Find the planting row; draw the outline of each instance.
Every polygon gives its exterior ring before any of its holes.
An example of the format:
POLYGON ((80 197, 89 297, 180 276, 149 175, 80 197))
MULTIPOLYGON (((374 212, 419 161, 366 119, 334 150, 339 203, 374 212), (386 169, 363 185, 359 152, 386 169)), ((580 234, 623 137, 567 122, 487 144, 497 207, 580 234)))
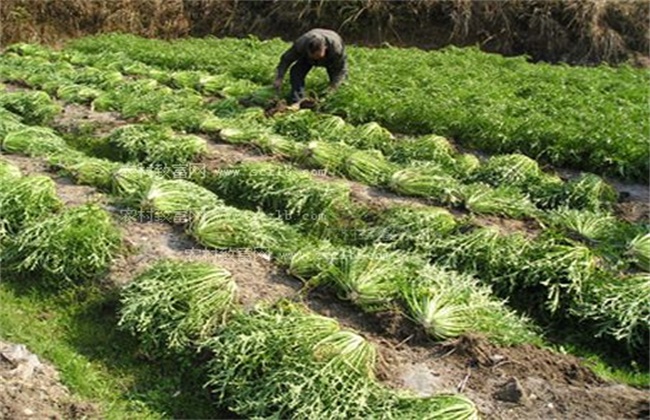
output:
MULTIPOLYGON (((531 157, 558 165, 587 170, 598 170, 608 174, 648 181, 648 113, 645 96, 648 74, 642 70, 625 67, 580 68, 527 63, 525 58, 508 58, 484 53, 472 48, 461 49, 451 48, 428 52, 412 49, 370 49, 349 47, 350 81, 324 102, 327 110, 345 116, 355 123, 378 121, 390 129, 409 134, 438 133, 485 151, 496 153, 522 152, 531 157)), ((122 53, 130 58, 168 70, 200 70, 223 73, 265 85, 271 85, 274 69, 287 44, 279 40, 189 39, 168 42, 140 38, 129 35, 104 35, 76 40, 65 50, 72 52, 99 53, 122 53)), ((325 74, 316 74, 317 90, 326 86, 325 74)))
MULTIPOLYGON (((200 97, 191 90, 183 90, 179 96, 149 80, 121 82, 120 89, 96 98, 92 103, 102 109, 110 103, 125 116, 133 116, 133 107, 145 112, 141 104, 147 104, 150 113, 159 121, 179 129, 217 133, 228 142, 255 144, 265 152, 277 154, 303 165, 324 168, 333 173, 372 185, 382 186, 400 194, 425 197, 441 204, 460 205, 479 214, 496 214, 514 217, 537 217, 542 209, 565 206, 593 210, 607 209, 617 198, 615 191, 595 175, 587 174, 568 183, 541 171, 536 162, 522 155, 496 156, 483 165, 472 155, 458 155, 448 141, 437 136, 397 141, 384 129, 373 123, 357 127, 350 126, 338 117, 322 117, 307 111, 275 119, 269 123, 259 111, 253 109, 240 112, 232 101, 224 101, 202 108, 200 97), (309 143, 293 142, 310 138, 322 140, 309 143), (273 134, 272 130, 291 137, 289 139, 273 134), (229 116, 219 118, 214 116, 211 111, 229 116), (184 102, 178 98, 189 99, 193 95, 192 103, 184 102), (148 94, 156 96, 154 101, 148 94)), ((18 63, 26 59, 20 58, 13 64, 7 64, 6 78, 13 80, 27 79, 27 83, 43 88, 66 81, 65 71, 55 76, 40 68, 31 76, 18 63), (45 82, 43 74, 50 74, 50 78, 45 82)), ((193 86, 198 86, 199 74, 194 74, 196 81, 193 86)), ((46 61, 42 66, 56 66, 46 61)), ((80 76, 74 76, 73 81, 79 81, 80 76)), ((96 81, 100 86, 105 81, 96 81)))

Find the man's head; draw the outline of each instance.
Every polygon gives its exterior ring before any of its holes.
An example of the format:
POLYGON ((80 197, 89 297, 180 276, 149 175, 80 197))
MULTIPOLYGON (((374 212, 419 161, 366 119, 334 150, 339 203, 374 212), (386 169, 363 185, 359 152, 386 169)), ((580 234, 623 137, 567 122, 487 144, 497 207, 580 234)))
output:
POLYGON ((311 39, 308 46, 309 55, 311 59, 316 60, 320 60, 324 58, 326 54, 327 50, 326 44, 323 39, 319 38, 311 39))

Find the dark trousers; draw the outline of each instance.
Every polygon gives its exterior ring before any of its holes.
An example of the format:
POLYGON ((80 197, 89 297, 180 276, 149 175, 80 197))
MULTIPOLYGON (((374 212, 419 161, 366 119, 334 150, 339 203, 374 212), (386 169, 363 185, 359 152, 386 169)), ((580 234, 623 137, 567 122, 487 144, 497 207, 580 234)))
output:
POLYGON ((301 58, 302 59, 297 60, 291 68, 290 73, 291 93, 290 98, 293 103, 300 101, 305 97, 305 78, 313 66, 309 61, 301 58))

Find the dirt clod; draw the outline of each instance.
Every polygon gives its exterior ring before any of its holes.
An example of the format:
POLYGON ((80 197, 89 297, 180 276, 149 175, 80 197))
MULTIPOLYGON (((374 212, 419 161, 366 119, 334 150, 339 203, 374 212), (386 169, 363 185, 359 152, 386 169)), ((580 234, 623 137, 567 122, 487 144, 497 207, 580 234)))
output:
POLYGON ((27 418, 42 419, 77 419, 97 417, 97 409, 93 404, 79 401, 72 398, 67 388, 60 383, 58 373, 52 366, 43 362, 23 345, 0 341, 0 419, 23 419, 27 418))
POLYGON ((503 384, 494 394, 494 398, 502 401, 516 403, 526 403, 526 396, 524 391, 519 381, 515 377, 511 377, 508 381, 503 384))

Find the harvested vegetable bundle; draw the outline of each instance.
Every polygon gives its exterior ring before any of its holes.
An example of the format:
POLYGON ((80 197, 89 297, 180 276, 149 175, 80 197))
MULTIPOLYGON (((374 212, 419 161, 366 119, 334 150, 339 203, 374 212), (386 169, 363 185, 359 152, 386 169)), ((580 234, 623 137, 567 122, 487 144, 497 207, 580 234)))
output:
POLYGON ((15 114, 0 107, 0 143, 6 135, 14 131, 16 131, 26 127, 27 126, 20 122, 20 118, 15 114))
POLYGON ((462 191, 465 207, 472 212, 480 214, 492 214, 518 218, 535 216, 537 212, 535 207, 529 199, 519 190, 515 188, 507 186, 501 186, 493 188, 486 184, 480 183, 463 186, 462 191))
POLYGON ((586 286, 601 273, 600 267, 602 263, 598 255, 586 245, 569 242, 561 242, 551 239, 535 242, 532 250, 526 275, 526 281, 533 285, 543 285, 546 291, 546 297, 545 306, 551 313, 555 313, 564 308, 570 307, 573 300, 580 299, 586 286))
POLYGON ((317 114, 308 110, 300 110, 296 112, 280 114, 276 114, 273 119, 274 126, 273 127, 276 132, 283 135, 288 136, 297 141, 304 142, 308 142, 319 136, 315 135, 314 130, 317 126, 319 120, 317 114))
POLYGON ((535 184, 540 179, 543 174, 536 161, 524 155, 518 154, 492 156, 488 161, 477 169, 473 177, 476 181, 483 182, 496 187, 504 185, 522 188, 535 184))
POLYGON ((431 164, 408 167, 394 173, 391 178, 389 184, 390 189, 400 194, 418 196, 428 198, 444 204, 458 204, 461 200, 461 185, 458 180, 445 173, 443 169, 436 165, 431 164))
POLYGON ((497 293, 502 296, 509 296, 521 286, 518 282, 519 276, 530 264, 528 260, 533 248, 532 242, 522 234, 503 235, 496 227, 480 227, 463 234, 443 236, 432 242, 429 251, 435 262, 454 269, 477 274, 479 278, 490 282, 497 293))
POLYGON ((295 159, 299 158, 301 153, 304 149, 304 145, 293 141, 279 135, 271 134, 262 134, 252 141, 257 146, 264 152, 277 156, 290 159, 295 159))
POLYGON ((122 292, 119 326, 137 336, 147 350, 154 351, 182 350, 194 346, 211 335, 224 321, 228 313, 234 305, 237 287, 230 273, 220 266, 199 262, 190 262, 170 260, 161 260, 136 277, 122 292))
POLYGON ((616 190, 597 175, 585 173, 578 177, 567 182, 560 196, 561 203, 573 208, 592 210, 605 209, 609 208, 617 200, 618 196, 616 190))
POLYGON ((245 144, 250 143, 261 137, 267 136, 271 133, 268 129, 261 127, 235 128, 237 127, 225 125, 227 127, 222 128, 218 133, 220 139, 228 143, 235 144, 245 144))
POLYGON ((422 326, 429 335, 439 340, 443 340, 459 336, 470 329, 469 312, 470 308, 466 305, 461 303, 457 303, 455 297, 452 293, 458 292, 460 289, 459 285, 453 285, 455 288, 444 290, 437 288, 432 288, 425 293, 413 291, 404 295, 407 307, 414 321, 422 326))
POLYGON ((563 203, 563 192, 565 188, 565 184, 563 180, 557 176, 544 173, 542 174, 536 183, 526 186, 526 191, 530 196, 531 200, 537 207, 545 209, 558 207, 559 206, 566 206, 566 203, 563 203))
POLYGON ((432 207, 396 206, 383 211, 377 224, 372 228, 364 231, 364 240, 368 241, 389 243, 392 248, 407 250, 419 250, 427 252, 436 239, 453 231, 457 224, 455 218, 445 209, 432 207))
POLYGON ((222 94, 222 90, 228 86, 236 80, 232 76, 225 74, 209 75, 203 75, 199 78, 198 89, 201 92, 205 94, 209 94, 213 95, 218 94, 222 94))
POLYGON ((575 314, 589 320, 596 320, 599 324, 600 335, 607 335, 619 341, 624 341, 630 350, 639 352, 644 358, 647 354, 650 323, 650 276, 647 272, 621 278, 606 277, 601 280, 589 284, 574 310, 575 314))
POLYGON ((311 127, 311 135, 323 140, 330 141, 346 141, 354 130, 354 127, 350 125, 341 117, 333 115, 326 115, 320 114, 318 119, 311 127))
POLYGON ((88 85, 95 88, 106 89, 116 88, 120 84, 124 82, 124 78, 120 72, 116 70, 103 69, 85 66, 81 68, 75 68, 73 79, 74 82, 82 85, 88 85))
POLYGON ((137 207, 144 199, 154 181, 161 178, 153 171, 137 167, 123 166, 112 174, 112 191, 126 203, 137 207))
POLYGON ((382 151, 384 154, 388 155, 392 154, 394 143, 394 136, 386 129, 374 121, 365 124, 357 126, 354 131, 350 134, 349 143, 350 144, 361 149, 374 149, 382 151))
POLYGON ((169 165, 186 163, 192 161, 207 152, 207 145, 205 140, 197 136, 187 135, 180 136, 176 135, 167 127, 140 125, 128 125, 115 129, 107 138, 108 145, 116 149, 120 160, 169 165))
POLYGON ((86 104, 90 103, 101 95, 102 91, 98 89, 83 85, 77 84, 64 84, 59 87, 56 92, 57 97, 67 102, 72 103, 86 104))
POLYGON ((457 153, 451 143, 445 137, 434 135, 431 135, 422 137, 402 140, 395 143, 395 150, 391 157, 395 162, 408 163, 412 161, 428 161, 433 162, 447 169, 452 169, 455 165, 455 161, 454 157, 457 153))
POLYGON ((120 246, 120 234, 112 222, 110 215, 97 205, 90 204, 75 207, 31 225, 21 231, 4 253, 4 257, 8 267, 21 273, 34 273, 55 287, 60 287, 67 283, 81 283, 94 280, 106 270, 120 246))
POLYGON ((339 252, 338 248, 328 242, 322 241, 312 244, 307 244, 288 256, 285 263, 289 267, 288 272, 292 275, 304 281, 318 276, 325 272, 334 262, 339 252))
MULTIPOLYGON (((184 130, 190 132, 195 132, 199 131, 203 128, 209 129, 210 125, 205 121, 210 121, 212 115, 208 112, 193 108, 173 108, 171 109, 160 110, 156 116, 157 121, 178 130, 184 130)), ((207 133, 210 130, 206 130, 207 133)))
POLYGON ((318 342, 314 347, 314 355, 317 360, 323 360, 328 362, 331 367, 339 367, 343 369, 351 368, 366 377, 373 378, 377 356, 376 349, 361 336, 351 331, 338 331, 326 337, 318 342))
POLYGON ((346 175, 352 179, 370 185, 383 185, 387 183, 391 176, 397 169, 394 165, 390 164, 379 151, 375 150, 369 151, 358 151, 354 152, 346 158, 343 164, 343 169, 346 175))
POLYGON ((61 137, 60 137, 51 129, 43 127, 26 127, 16 131, 12 131, 6 135, 2 143, 2 149, 8 153, 25 154, 29 156, 43 156, 55 153, 63 152, 69 148, 61 137))
POLYGON ((470 177, 480 166, 480 162, 478 158, 473 154, 468 153, 464 153, 457 156, 455 160, 455 164, 452 170, 458 177, 462 179, 466 179, 470 177))
POLYGON ((311 141, 302 149, 300 158, 296 159, 301 163, 314 168, 321 169, 325 169, 334 173, 341 173, 345 158, 351 154, 353 149, 342 143, 334 143, 311 141))
POLYGON ((227 128, 230 124, 226 119, 218 117, 208 113, 200 122, 197 131, 204 133, 212 134, 217 133, 221 130, 227 128))
POLYGON ((304 222, 312 225, 325 224, 333 222, 350 207, 349 190, 346 186, 335 183, 318 182, 309 175, 286 165, 262 162, 239 164, 220 172, 215 180, 214 187, 218 194, 225 197, 237 197, 236 202, 252 207, 260 207, 266 211, 280 215, 283 219, 294 222, 304 222))
POLYGON ((62 203, 57 195, 54 181, 46 176, 35 175, 31 176, 17 177, 13 179, 3 178, 0 182, 0 219, 4 220, 5 232, 15 234, 28 225, 43 219, 62 207, 62 203))
POLYGON ((549 211, 545 213, 545 217, 551 226, 566 231, 576 233, 585 238, 592 240, 597 240, 605 238, 612 233, 617 222, 616 218, 610 214, 605 212, 573 209, 563 207, 558 209, 549 211))
POLYGON ((53 117, 61 112, 61 108, 46 92, 32 91, 18 91, 20 92, 0 93, 0 106, 8 110, 21 116, 23 121, 28 124, 40 125, 49 123, 53 117))
POLYGON ((538 339, 528 320, 518 316, 510 310, 500 301, 494 298, 489 287, 481 284, 473 277, 428 264, 418 274, 416 279, 403 287, 401 292, 410 315, 416 322, 424 327, 426 332, 436 339, 442 340, 452 338, 471 330, 487 334, 491 339, 507 344, 530 342, 538 339))
POLYGON ((201 73, 196 71, 178 71, 170 74, 168 83, 174 88, 185 88, 198 90, 202 76, 203 77, 205 76, 201 73))
POLYGON ((632 259, 639 268, 647 272, 650 272, 650 233, 645 234, 636 236, 628 245, 627 254, 633 258, 632 259))
POLYGON ((141 205, 146 209, 151 209, 159 213, 165 217, 172 217, 179 216, 188 217, 210 208, 222 206, 223 202, 212 192, 192 182, 180 179, 176 180, 159 180, 154 180, 141 205))
POLYGON ((48 163, 55 167, 63 169, 64 173, 74 179, 77 183, 92 186, 104 190, 110 190, 113 182, 113 174, 122 166, 120 163, 114 162, 104 159, 89 157, 83 153, 72 151, 66 151, 66 152, 48 156, 48 163))
POLYGON ((266 250, 274 254, 282 254, 300 246, 297 233, 290 227, 275 219, 269 217, 261 213, 237 209, 229 207, 219 207, 204 211, 197 215, 192 222, 190 228, 191 235, 201 244, 208 247, 218 249, 241 248, 249 248, 266 250))
POLYGON ((333 258, 329 266, 319 279, 332 284, 338 289, 342 298, 351 301, 366 311, 370 312, 385 308, 391 304, 399 291, 399 287, 411 277, 422 263, 417 257, 411 257, 399 252, 388 251, 383 247, 373 247, 369 248, 343 248, 333 258))

